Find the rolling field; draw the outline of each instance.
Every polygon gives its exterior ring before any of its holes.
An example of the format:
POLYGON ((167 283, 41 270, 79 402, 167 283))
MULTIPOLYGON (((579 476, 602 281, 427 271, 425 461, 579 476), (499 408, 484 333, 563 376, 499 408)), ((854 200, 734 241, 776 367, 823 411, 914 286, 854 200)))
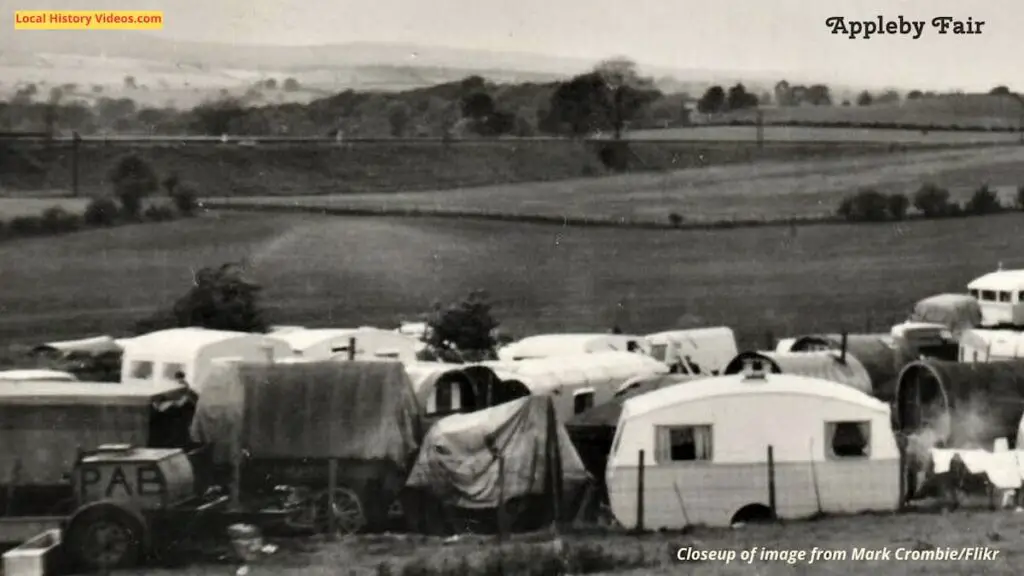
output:
POLYGON ((810 226, 799 228, 795 236, 786 228, 691 231, 578 228, 455 220, 356 218, 215 213, 197 219, 90 231, 59 237, 12 241, 0 244, 0 340, 7 342, 123 333, 133 322, 186 291, 195 268, 247 257, 253 277, 264 285, 266 302, 276 323, 338 326, 393 325, 427 311, 435 299, 452 300, 475 288, 488 289, 496 303, 496 315, 513 334, 559 331, 604 330, 617 323, 626 331, 647 332, 678 327, 725 324, 733 327, 747 347, 762 343, 768 331, 777 336, 818 331, 885 329, 902 318, 917 299, 943 291, 960 291, 968 281, 1002 262, 1008 267, 1024 264, 1024 257, 1010 247, 1024 225, 1024 214, 942 221, 915 221, 898 225, 810 226))
MULTIPOLYGON (((863 128, 827 128, 796 126, 763 126, 763 139, 767 142, 863 142, 917 144, 956 144, 1009 143, 1020 142, 1020 134, 1005 132, 930 131, 863 128)), ((757 128, 753 126, 698 126, 690 127, 631 131, 628 138, 640 140, 673 140, 754 141, 757 137, 757 128)))
MULTIPOLYGON (((456 141, 447 146, 435 141, 390 141, 244 146, 234 144, 198 143, 151 145, 84 143, 79 151, 79 181, 84 196, 110 191, 107 179, 111 166, 126 154, 135 153, 150 161, 161 175, 175 173, 205 196, 344 194, 428 190, 601 176, 611 173, 600 160, 599 149, 607 143, 563 140, 512 140, 456 141)), ((848 158, 880 153, 900 154, 898 145, 879 143, 824 143, 770 142, 760 150, 754 142, 664 142, 634 142, 625 160, 631 170, 646 171, 741 164, 757 160, 848 158)), ((0 143, 0 196, 19 193, 70 189, 72 164, 70 144, 0 143)))
MULTIPOLYGON (((738 529, 716 530, 700 529, 688 534, 670 533, 639 536, 617 535, 566 535, 561 538, 566 546, 599 549, 607 556, 647 566, 634 570, 611 569, 594 573, 639 576, 668 576, 682 573, 697 576, 812 574, 864 574, 922 576, 977 574, 1012 576, 1019 573, 1019 564, 1024 558, 1024 515, 1005 512, 960 512, 945 514, 870 515, 771 525, 748 525, 738 529), (771 550, 810 552, 814 547, 830 551, 846 551, 849 556, 854 546, 874 550, 887 549, 929 550, 939 548, 981 547, 996 552, 993 559, 951 561, 851 560, 813 563, 797 561, 792 565, 779 561, 730 562, 712 561, 680 563, 676 558, 679 548, 734 551, 738 554, 754 547, 771 550)), ((520 568, 525 568, 522 558, 536 557, 551 547, 550 536, 535 534, 516 537, 512 542, 500 545, 484 537, 464 536, 454 543, 420 536, 366 537, 285 547, 279 553, 249 567, 251 576, 322 576, 339 574, 339 565, 349 575, 410 574, 439 574, 420 570, 448 566, 447 575, 463 560, 482 574, 483 559, 498 548, 520 568), (381 572, 381 563, 391 564, 391 572, 381 572)), ((220 575, 232 567, 224 565, 190 565, 186 573, 194 575, 220 575)), ((145 571, 146 576, 168 576, 184 574, 186 570, 153 569, 145 571)), ((548 573, 530 564, 533 574, 548 573)))
POLYGON ((665 223, 669 213, 676 212, 691 222, 756 219, 773 220, 834 214, 842 196, 869 186, 882 192, 911 194, 924 182, 931 181, 950 189, 953 200, 964 202, 983 182, 998 190, 1005 203, 1012 203, 1016 188, 1024 183, 1024 146, 896 153, 859 156, 850 158, 791 161, 766 161, 738 165, 701 167, 671 172, 621 175, 611 177, 409 193, 319 196, 228 198, 210 199, 222 203, 277 204, 340 208, 450 212, 582 217, 665 223))

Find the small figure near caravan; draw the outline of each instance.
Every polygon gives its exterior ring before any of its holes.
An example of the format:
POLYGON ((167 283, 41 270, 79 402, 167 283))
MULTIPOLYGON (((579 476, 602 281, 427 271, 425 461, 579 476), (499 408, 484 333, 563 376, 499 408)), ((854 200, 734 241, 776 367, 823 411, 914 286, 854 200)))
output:
POLYGON ((679 372, 691 374, 719 374, 738 352, 734 331, 730 328, 722 326, 684 330, 669 331, 650 334, 645 337, 651 348, 651 356, 671 366, 681 366, 679 372))
POLYGON ((515 361, 484 362, 480 364, 490 367, 504 379, 515 379, 524 384, 533 395, 552 395, 556 411, 560 422, 566 422, 574 416, 611 399, 622 384, 630 378, 670 373, 668 366, 644 354, 618 351, 606 352, 515 361))
POLYGON ((296 356, 317 361, 348 358, 350 354, 349 347, 351 339, 355 339, 356 347, 354 360, 370 360, 383 358, 400 361, 404 363, 416 361, 417 341, 411 337, 394 332, 374 328, 340 329, 321 328, 323 329, 303 329, 274 334, 273 336, 287 343, 296 356))
POLYGON ((744 519, 767 516, 790 519, 810 517, 820 513, 849 513, 897 510, 901 500, 900 455, 890 424, 889 406, 848 386, 825 380, 782 374, 771 374, 753 360, 741 374, 702 379, 642 394, 625 401, 608 462, 606 478, 612 512, 620 524, 630 529, 638 525, 638 471, 643 453, 643 527, 647 529, 679 529, 692 525, 727 526, 744 519))
POLYGON ((163 385, 176 383, 175 375, 181 371, 185 376, 185 380, 194 386, 201 385, 216 359, 235 357, 249 361, 275 361, 292 355, 290 347, 281 340, 260 334, 210 330, 199 328, 176 328, 151 333, 133 338, 125 342, 121 379, 122 383, 163 385))
POLYGON ((960 339, 959 346, 959 362, 996 362, 1024 358, 1024 333, 1008 330, 973 329, 964 332, 960 339))
POLYGON ((1007 326, 1024 326, 1024 270, 1002 270, 1001 265, 999 270, 982 276, 975 279, 968 284, 969 295, 978 300, 980 310, 982 327, 1007 326))
POLYGON ((550 334, 531 336, 512 343, 498 350, 498 358, 503 361, 513 361, 613 351, 649 352, 650 347, 643 337, 634 335, 591 333, 585 334, 550 334))

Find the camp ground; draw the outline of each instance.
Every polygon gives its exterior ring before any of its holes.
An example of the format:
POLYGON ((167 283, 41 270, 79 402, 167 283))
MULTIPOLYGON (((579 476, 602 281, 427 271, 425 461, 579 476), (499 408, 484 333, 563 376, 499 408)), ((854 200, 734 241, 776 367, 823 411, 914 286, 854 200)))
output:
POLYGON ((724 526, 754 517, 799 518, 825 513, 848 513, 897 510, 901 503, 900 456, 887 405, 845 384, 802 376, 772 373, 753 359, 741 373, 702 379, 649 392, 625 401, 609 458, 606 479, 612 512, 622 526, 652 529, 677 529, 692 525, 724 526))
POLYGON ((498 351, 499 360, 508 361, 564 356, 573 356, 583 353, 644 350, 649 351, 649 346, 644 337, 633 335, 590 333, 578 334, 550 334, 531 336, 509 344, 498 351))
POLYGON ((416 348, 417 341, 413 338, 391 331, 367 327, 354 329, 335 329, 331 328, 311 329, 292 329, 273 333, 274 338, 281 340, 288 344, 295 356, 316 361, 340 358, 361 360, 379 358, 393 359, 405 362, 416 362, 416 348), (350 354, 349 348, 354 341, 355 351, 350 354))
POLYGON ((612 351, 581 354, 505 362, 488 362, 482 363, 498 372, 514 376, 534 395, 548 395, 554 398, 556 412, 561 422, 566 422, 573 416, 610 400, 623 382, 632 377, 670 373, 668 366, 642 353, 612 351))
POLYGON ((124 345, 121 382, 137 384, 151 383, 160 385, 175 382, 175 374, 182 373, 190 385, 200 390, 215 359, 228 357, 249 360, 271 361, 292 356, 292 349, 284 341, 264 335, 193 328, 175 328, 151 333, 128 340, 124 345))

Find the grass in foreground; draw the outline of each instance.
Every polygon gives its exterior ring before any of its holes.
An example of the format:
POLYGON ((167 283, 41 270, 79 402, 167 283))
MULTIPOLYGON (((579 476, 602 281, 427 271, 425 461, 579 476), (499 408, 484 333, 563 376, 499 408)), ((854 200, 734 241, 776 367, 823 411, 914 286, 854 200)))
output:
POLYGON ((762 346, 769 331, 776 337, 819 331, 883 331, 904 318, 916 300, 939 292, 962 291, 967 282, 1003 262, 1006 267, 1024 266, 1024 259, 1010 247, 1024 225, 1024 214, 940 221, 914 221, 894 225, 816 226, 780 228, 698 231, 601 229, 451 220, 326 217, 221 213, 186 221, 130 226, 0 244, 0 341, 26 342, 103 333, 118 334, 158 306, 168 305, 188 287, 194 269, 246 257, 253 277, 265 287, 265 300, 276 323, 328 326, 393 325, 427 311, 435 300, 455 300, 476 287, 490 291, 503 326, 514 334, 560 331, 603 331, 617 323, 623 330, 644 333, 668 328, 723 324, 734 327, 744 346, 762 346))
POLYGON ((764 219, 768 220, 834 215, 843 196, 869 186, 883 193, 904 193, 909 196, 926 181, 951 189, 952 201, 965 202, 979 185, 987 182, 1010 206, 1016 187, 1024 182, 1024 147, 976 149, 928 151, 828 159, 771 162, 698 168, 665 173, 630 174, 596 179, 581 179, 556 182, 493 186, 430 192, 325 196, 265 197, 237 199, 241 203, 281 204, 326 207, 404 209, 530 215, 585 217, 667 223, 669 213, 676 212, 687 221, 706 221, 764 219))
MULTIPOLYGON (((250 576, 328 575, 459 576, 474 574, 499 574, 533 576, 564 574, 619 574, 654 575, 685 574, 706 575, 754 574, 765 576, 794 573, 908 575, 1017 574, 1024 555, 1024 515, 1007 512, 964 512, 945 514, 868 515, 769 525, 749 525, 736 529, 699 529, 687 534, 669 533, 638 536, 622 534, 564 534, 556 544, 548 534, 520 535, 500 547, 492 538, 468 536, 452 542, 421 536, 366 536, 334 542, 286 543, 280 552, 251 567, 250 576), (850 551, 855 547, 923 550, 980 546, 999 551, 992 561, 836 561, 811 564, 759 561, 749 564, 712 561, 681 563, 676 558, 677 549, 688 547, 703 550, 748 550, 754 546, 766 549, 809 552, 813 548, 850 551)), ((223 574, 226 566, 195 565, 187 567, 188 574, 223 574)), ((149 576, 179 573, 171 570, 150 570, 149 576)))

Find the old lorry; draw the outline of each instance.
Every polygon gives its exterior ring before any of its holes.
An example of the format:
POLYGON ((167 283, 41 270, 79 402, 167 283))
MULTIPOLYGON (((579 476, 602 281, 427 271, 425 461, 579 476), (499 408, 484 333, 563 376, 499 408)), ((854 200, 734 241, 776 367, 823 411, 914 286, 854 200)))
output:
MULTIPOLYGON (((192 409, 182 400, 180 388, 163 391, 147 386, 150 397, 126 384, 87 390, 103 399, 89 416, 76 419, 37 415, 26 418, 22 437, 7 439, 21 442, 20 457, 5 460, 23 462, 6 469, 46 470, 45 479, 62 490, 35 493, 30 500, 60 504, 42 508, 45 514, 21 516, 19 541, 54 525, 61 530, 61 557, 79 569, 94 570, 128 567, 163 550, 165 546, 195 532, 218 531, 237 521, 300 530, 355 532, 384 522, 397 497, 420 444, 419 407, 404 369, 398 362, 333 362, 290 364, 242 362, 220 364, 211 371, 197 405, 192 409), (63 434, 48 433, 49 422, 58 422, 63 434), (118 429, 122 433, 96 434, 93 430, 118 429), (137 410, 121 411, 110 406, 131 405, 137 410)), ((67 398, 54 392, 69 415, 81 412, 85 396, 67 398)), ((42 387, 22 395, 23 405, 39 400, 42 387)), ((24 484, 21 495, 7 501, 21 503, 30 495, 24 484)))

